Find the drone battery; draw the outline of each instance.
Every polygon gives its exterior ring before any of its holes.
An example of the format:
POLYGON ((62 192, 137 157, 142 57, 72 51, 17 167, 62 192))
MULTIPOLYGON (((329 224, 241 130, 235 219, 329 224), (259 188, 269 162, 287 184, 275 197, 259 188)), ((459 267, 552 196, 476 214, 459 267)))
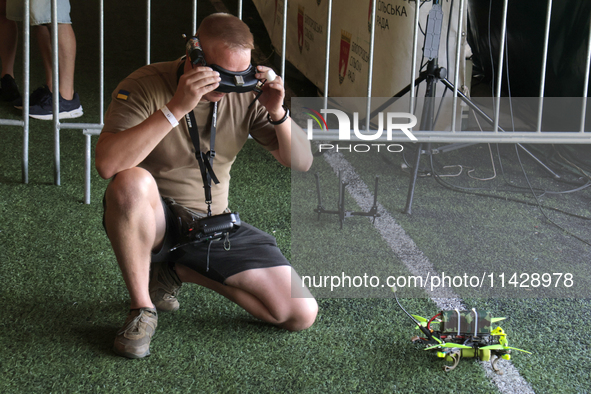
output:
POLYGON ((442 311, 441 333, 452 335, 466 335, 491 334, 492 318, 492 314, 484 310, 476 310, 474 309, 470 311, 462 311, 454 310, 442 311))

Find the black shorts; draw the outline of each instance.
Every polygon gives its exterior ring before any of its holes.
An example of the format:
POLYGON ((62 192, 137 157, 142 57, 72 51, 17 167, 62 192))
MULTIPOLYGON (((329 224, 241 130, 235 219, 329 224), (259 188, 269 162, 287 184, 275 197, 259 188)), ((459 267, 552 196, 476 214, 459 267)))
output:
POLYGON ((242 221, 240 228, 229 236, 229 244, 224 245, 224 240, 191 244, 172 251, 169 250, 179 243, 181 227, 173 212, 166 203, 162 201, 166 222, 166 231, 163 243, 160 251, 151 255, 152 262, 172 262, 182 264, 209 278, 222 283, 230 276, 251 269, 290 265, 289 261, 285 258, 277 246, 276 241, 274 237, 242 221))

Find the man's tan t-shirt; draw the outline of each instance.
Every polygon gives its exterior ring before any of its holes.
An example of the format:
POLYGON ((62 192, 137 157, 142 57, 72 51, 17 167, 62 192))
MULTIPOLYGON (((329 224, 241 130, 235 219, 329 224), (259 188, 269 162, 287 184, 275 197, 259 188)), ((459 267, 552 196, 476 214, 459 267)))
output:
MULTIPOLYGON (((215 139, 215 157, 213 161, 213 169, 220 183, 215 185, 212 181, 212 214, 222 213, 227 208, 231 165, 247 139, 249 134, 266 149, 270 151, 278 149, 278 142, 274 128, 267 120, 267 111, 258 101, 248 110, 248 106, 253 99, 253 93, 228 93, 218 102, 217 123, 215 139)), ((134 127, 164 106, 172 99, 177 87, 177 71, 180 64, 180 60, 170 62, 158 63, 142 67, 123 80, 112 94, 112 101, 106 113, 102 133, 114 133, 134 127)), ((203 184, 194 148, 185 119, 179 121, 179 126, 172 129, 139 166, 149 171, 156 180, 160 193, 164 197, 171 197, 178 203, 196 211, 206 212, 203 184)), ((213 110, 213 103, 203 101, 193 110, 197 122, 202 153, 209 151, 211 118, 213 110)))

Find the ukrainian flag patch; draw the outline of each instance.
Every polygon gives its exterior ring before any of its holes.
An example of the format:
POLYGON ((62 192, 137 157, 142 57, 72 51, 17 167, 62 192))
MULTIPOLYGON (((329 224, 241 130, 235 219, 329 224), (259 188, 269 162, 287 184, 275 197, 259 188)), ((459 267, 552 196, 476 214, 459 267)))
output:
POLYGON ((117 99, 126 100, 128 99, 130 92, 124 90, 120 90, 117 95, 116 97, 117 99))

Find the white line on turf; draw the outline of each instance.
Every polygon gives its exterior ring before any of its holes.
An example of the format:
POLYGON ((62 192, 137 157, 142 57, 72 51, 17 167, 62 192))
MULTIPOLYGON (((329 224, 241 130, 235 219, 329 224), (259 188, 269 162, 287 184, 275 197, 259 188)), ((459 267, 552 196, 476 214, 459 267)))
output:
MULTIPOLYGON (((405 231, 385 209, 382 205, 378 203, 378 211, 382 216, 375 221, 374 225, 391 249, 413 275, 439 275, 429 260, 405 231)), ((341 153, 332 151, 324 153, 323 157, 336 173, 340 171, 348 183, 347 190, 362 210, 369 211, 374 201, 373 195, 367 186, 357 174, 354 168, 341 153)), ((487 377, 498 389, 501 393, 514 394, 534 393, 532 388, 519 373, 516 367, 509 360, 502 363, 503 376, 494 372, 489 362, 480 362, 487 377)), ((450 289, 437 288, 433 290, 424 288, 428 295, 435 303, 439 309, 466 309, 463 300, 450 289)))

